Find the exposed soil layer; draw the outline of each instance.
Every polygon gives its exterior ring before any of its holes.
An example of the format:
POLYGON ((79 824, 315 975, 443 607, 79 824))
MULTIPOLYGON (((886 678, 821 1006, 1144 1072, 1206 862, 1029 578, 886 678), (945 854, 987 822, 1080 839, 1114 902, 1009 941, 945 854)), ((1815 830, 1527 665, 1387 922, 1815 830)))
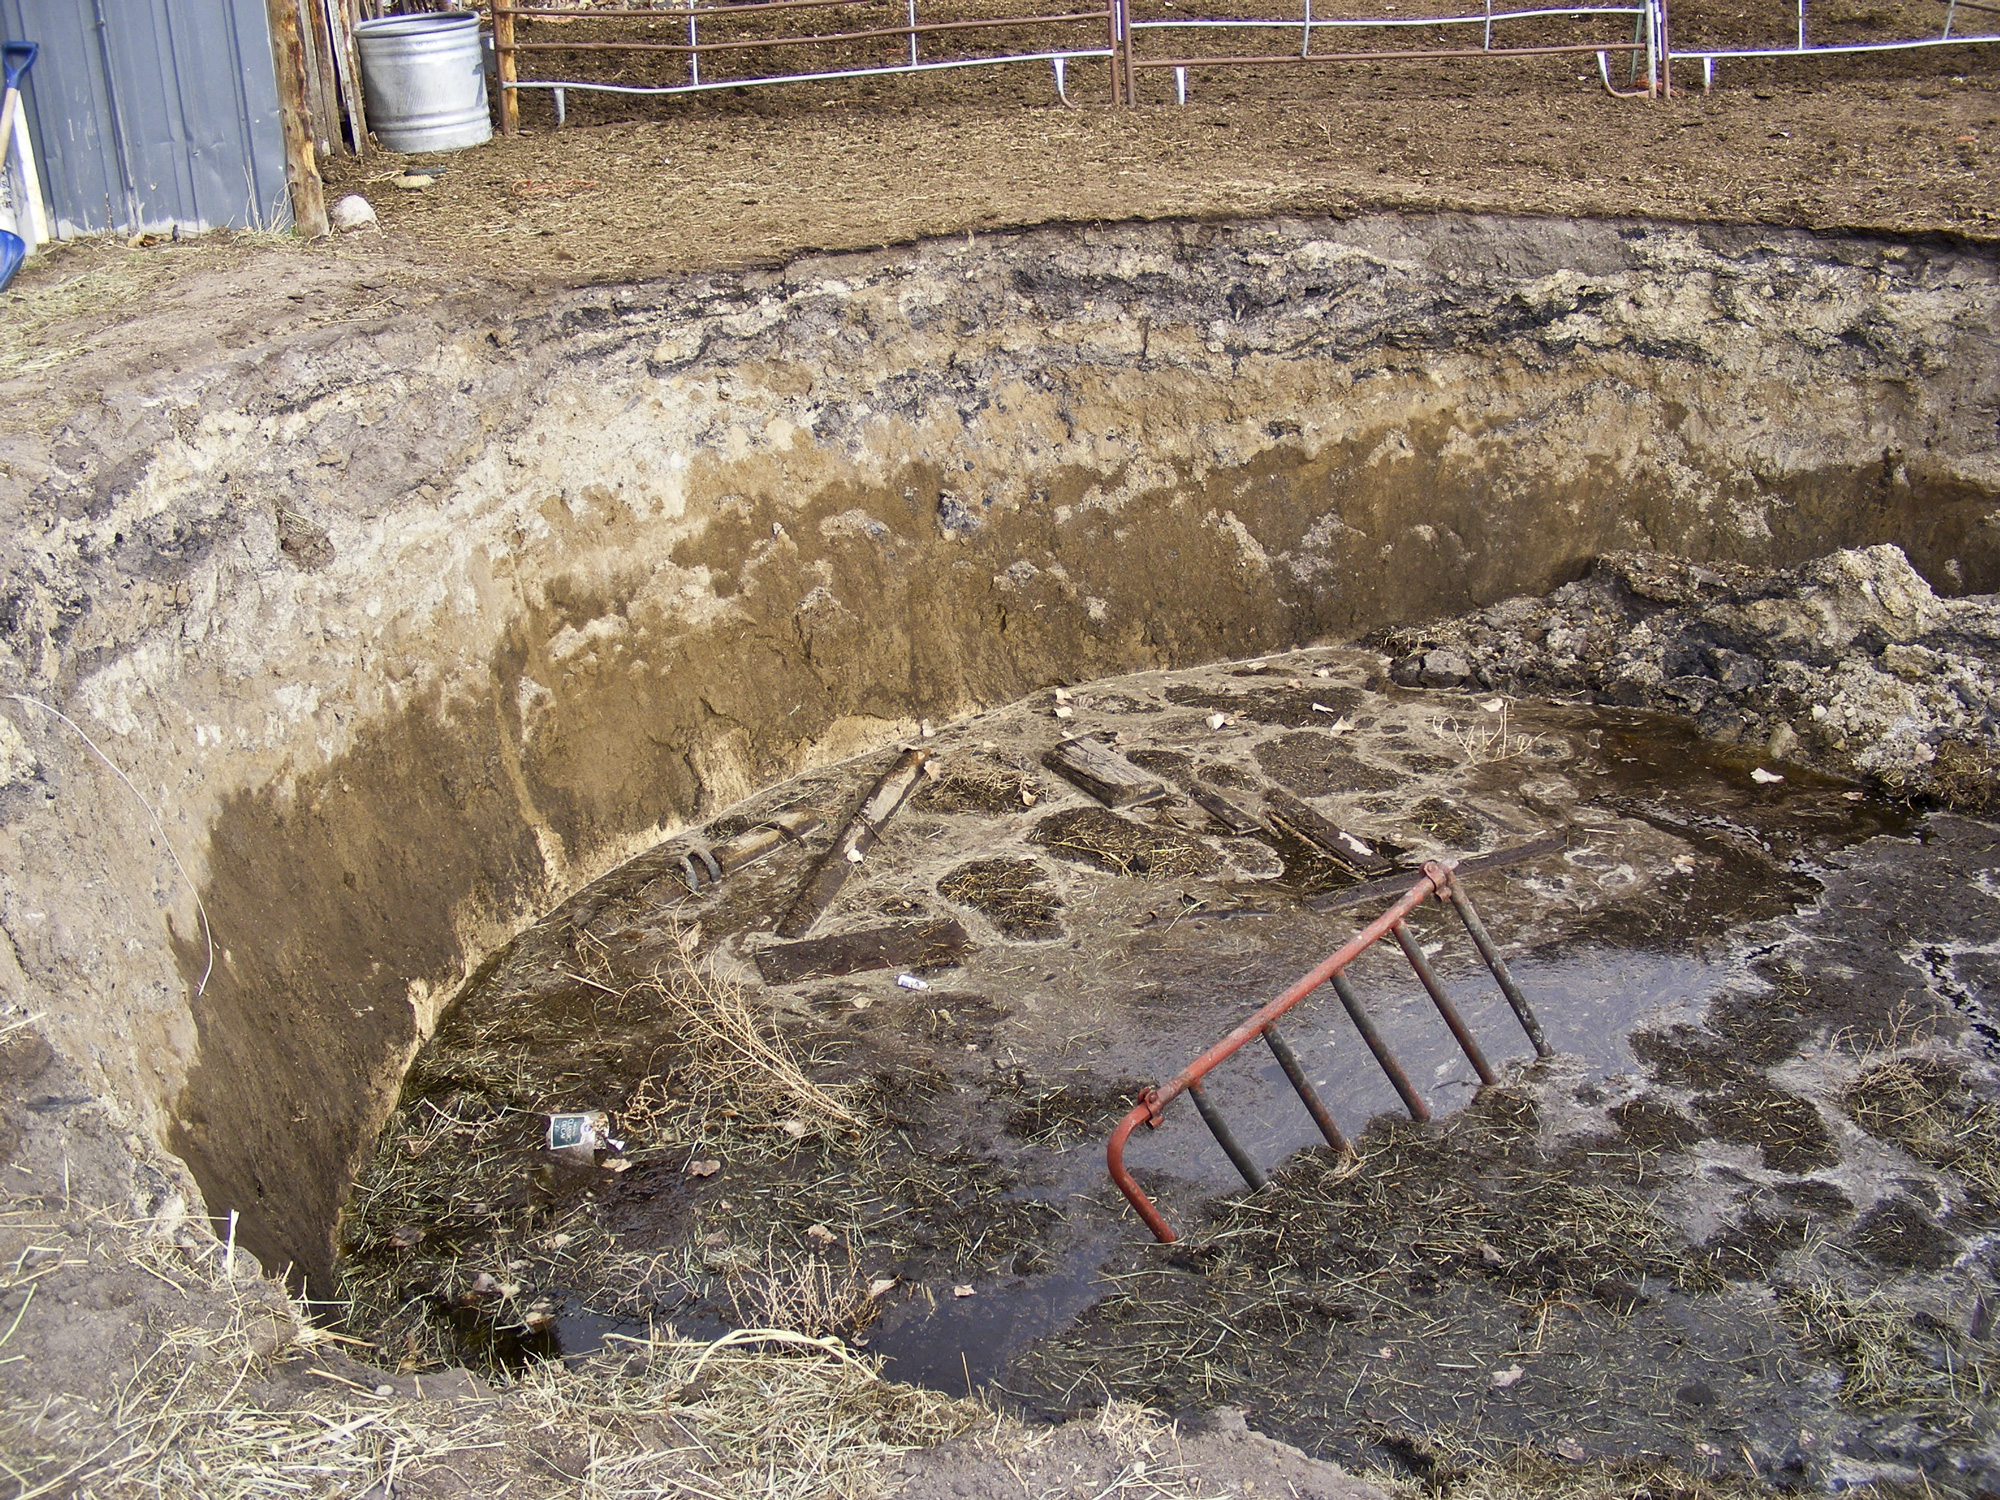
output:
MULTIPOLYGON (((1650 227, 1445 218, 1049 232, 494 304, 468 293, 234 352, 181 345, 178 375, 125 369, 94 408, 57 416, 27 401, 11 417, 8 678, 109 745, 138 787, 163 788, 202 913, 158 852, 132 860, 132 795, 45 709, 9 707, 6 834, 24 986, 55 1035, 192 1165, 211 1209, 235 1209, 248 1248, 325 1286, 334 1212, 415 1048, 466 971, 561 893, 770 781, 1041 685, 1334 638, 1559 584, 1606 550, 1661 544, 1694 558, 1795 565, 1829 544, 1907 536, 1918 569, 1975 590, 2000 577, 1989 422, 2000 302, 1991 258, 1945 247, 1650 227)), ((1290 693, 1265 710, 1287 734, 1325 716, 1290 693)), ((1352 775, 1331 757, 1295 771, 1304 786, 1352 775)), ((160 309, 159 327, 191 337, 192 304, 160 309)))

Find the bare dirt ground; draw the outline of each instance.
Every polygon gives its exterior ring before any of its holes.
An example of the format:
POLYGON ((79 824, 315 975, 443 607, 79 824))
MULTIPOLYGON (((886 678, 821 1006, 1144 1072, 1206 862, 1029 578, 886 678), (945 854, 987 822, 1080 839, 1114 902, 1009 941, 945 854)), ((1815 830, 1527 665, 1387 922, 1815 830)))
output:
MULTIPOLYGON (((928 78, 760 89, 681 101, 570 93, 570 126, 556 131, 546 94, 525 96, 522 135, 440 158, 336 157, 326 167, 330 196, 361 191, 376 206, 382 228, 303 247, 264 236, 62 247, 31 262, 4 297, 0 373, 34 375, 116 335, 121 357, 155 362, 178 346, 233 348, 308 323, 393 314, 399 296, 492 286, 509 291, 783 261, 807 250, 872 248, 932 236, 1049 223, 1451 209, 1561 216, 1623 216, 1994 238, 2000 207, 1992 186, 2000 130, 2000 48, 1933 50, 1916 60, 1729 64, 1708 96, 1688 66, 1672 101, 1613 100, 1574 58, 1197 74, 1189 105, 1110 106, 1100 64, 1072 68, 1068 109, 1039 64, 928 78), (177 314, 154 324, 167 347, 131 344, 129 322, 139 309, 177 314), (406 165, 440 174, 414 192, 390 184, 406 165)), ((1775 16, 1711 26, 1718 36, 1778 30, 1775 16)), ((1679 17, 1677 34, 1687 43, 1700 17, 1679 17)), ((1164 101, 1167 79, 1151 74, 1145 86, 1164 101)))

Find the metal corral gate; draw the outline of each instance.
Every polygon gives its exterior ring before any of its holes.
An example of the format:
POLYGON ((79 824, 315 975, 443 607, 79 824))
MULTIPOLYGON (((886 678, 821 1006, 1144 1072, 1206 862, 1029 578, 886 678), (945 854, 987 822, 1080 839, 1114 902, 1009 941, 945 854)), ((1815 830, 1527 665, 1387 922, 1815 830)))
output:
POLYGON ((1109 1176, 1159 1241, 1173 1242, 1177 1235, 1123 1163, 1127 1140, 1141 1123, 1156 1129, 1168 1105, 1182 1093, 1191 1097, 1204 1123, 1253 1191, 1265 1185, 1264 1172, 1239 1142, 1203 1088, 1204 1078, 1225 1060, 1260 1038, 1264 1041, 1330 1147, 1347 1155, 1353 1150, 1277 1027, 1278 1020, 1323 985, 1331 984, 1356 1029, 1415 1121, 1429 1120, 1429 1109, 1379 1032, 1344 970, 1384 937, 1393 936, 1483 1086, 1496 1082, 1496 1075, 1404 922, 1410 913, 1431 897, 1451 904, 1540 1058, 1550 1051, 1537 1018, 1512 977, 1456 873, 1455 861, 1426 862, 1421 878, 1386 911, 1278 997, 1268 1003, 1161 1087, 1147 1088, 1113 1132, 1106 1149, 1109 1176))
POLYGON ((1692 47, 1683 50, 1667 49, 1668 76, 1664 81, 1671 91, 1671 63, 1700 61, 1704 93, 1713 86, 1716 62, 1721 59, 1791 59, 1921 50, 1934 48, 2000 43, 2000 32, 1990 23, 1967 34, 1962 28, 1955 34, 1962 13, 1974 13, 1989 17, 2000 16, 2000 7, 1987 0, 1939 0, 1943 14, 1937 35, 1877 41, 1809 41, 1808 0, 1795 0, 1795 36, 1787 42, 1768 46, 1692 47))
POLYGON ((560 122, 568 89, 644 95, 675 95, 751 86, 848 79, 1028 63, 1050 64, 1058 95, 1068 100, 1066 67, 1077 60, 1107 60, 1113 102, 1138 104, 1140 75, 1149 70, 1171 70, 1182 103, 1191 70, 1273 64, 1524 57, 1595 53, 1606 87, 1612 87, 1609 54, 1628 54, 1627 79, 1649 94, 1661 85, 1662 0, 1640 0, 1579 6, 1495 8, 1490 0, 1474 13, 1416 18, 1345 19, 1315 16, 1309 0, 1296 18, 1265 20, 1133 19, 1130 0, 1103 0, 1102 8, 1074 7, 992 16, 929 19, 916 0, 754 0, 740 4, 693 0, 676 7, 579 10, 493 1, 503 132, 517 129, 519 91, 537 88, 553 92, 560 122), (636 83, 522 75, 521 59, 528 54, 622 54, 680 58, 683 76, 670 82, 636 83), (1219 35, 1237 31, 1297 32, 1298 51, 1151 56, 1140 50, 1143 39, 1174 34, 1219 35), (1480 46, 1315 51, 1315 33, 1478 28, 1480 46), (533 40, 523 40, 519 22, 555 22, 574 29, 597 21, 669 22, 677 31, 671 40, 607 40, 581 33, 551 38, 545 25, 533 27, 533 40), (1631 36, 1591 35, 1557 43, 1508 45, 1504 32, 1519 27, 1597 27, 1614 18, 1629 18, 1631 36), (777 14, 826 13, 825 30, 760 30, 777 14), (978 32, 1014 32, 1014 46, 981 51, 969 44, 978 32), (811 64, 758 70, 757 58, 787 48, 787 59, 816 58, 811 64), (874 43, 879 58, 859 61, 852 52, 874 43))
POLYGON ((1780 44, 1676 47, 1671 36, 1668 0, 1620 0, 1568 6, 1508 5, 1482 0, 1447 14, 1347 16, 1315 12, 1314 0, 1297 0, 1298 11, 1282 18, 1204 18, 1179 14, 1134 15, 1135 0, 973 17, 937 17, 914 0, 755 0, 741 5, 698 0, 660 6, 594 9, 493 0, 503 131, 516 129, 520 90, 550 90, 561 122, 567 89, 669 96, 758 85, 839 80, 1026 63, 1049 64, 1058 96, 1068 100, 1067 65, 1081 60, 1107 61, 1112 101, 1137 105, 1145 73, 1172 73, 1175 99, 1187 102, 1190 75, 1225 68, 1594 54, 1602 86, 1623 97, 1671 94, 1674 62, 1700 62, 1706 88, 1720 59, 1784 59, 1989 44, 2000 40, 1992 26, 1966 33, 1962 16, 2000 14, 1992 0, 1935 0, 1943 14, 1936 34, 1867 41, 1809 41, 1807 0, 1796 0, 1796 35, 1780 44), (668 81, 632 82, 538 75, 521 67, 527 54, 604 55, 623 53, 678 57, 683 76, 668 81), (517 34, 517 20, 585 27, 594 21, 669 22, 676 32, 671 40, 609 40, 580 33, 556 38, 538 24, 527 41, 517 34), (1350 38, 1464 37, 1460 45, 1341 45, 1350 38), (825 12, 826 27, 770 31, 769 21, 803 12, 825 12), (1213 50, 1190 43, 1218 43, 1238 32, 1251 41, 1248 51, 1213 50), (982 50, 976 43, 979 33, 999 34, 1001 44, 982 50), (853 51, 871 44, 881 50, 864 62, 853 51), (757 66, 783 48, 784 66, 757 66), (1614 74, 1612 57, 1627 58, 1614 74))

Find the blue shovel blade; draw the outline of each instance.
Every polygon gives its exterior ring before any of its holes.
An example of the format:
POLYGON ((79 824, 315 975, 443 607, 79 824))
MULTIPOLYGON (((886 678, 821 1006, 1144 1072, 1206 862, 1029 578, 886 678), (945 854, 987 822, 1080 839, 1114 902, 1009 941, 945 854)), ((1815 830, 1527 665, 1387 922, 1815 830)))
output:
POLYGON ((27 251, 25 243, 19 236, 10 232, 0 231, 0 291, 4 291, 15 275, 24 261, 27 251))

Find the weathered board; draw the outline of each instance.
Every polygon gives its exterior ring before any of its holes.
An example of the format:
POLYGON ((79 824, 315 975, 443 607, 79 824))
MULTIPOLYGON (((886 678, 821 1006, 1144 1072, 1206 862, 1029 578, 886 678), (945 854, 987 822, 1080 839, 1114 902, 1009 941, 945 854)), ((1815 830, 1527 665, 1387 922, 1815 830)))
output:
MULTIPOLYGON (((1418 871, 1407 870, 1396 875, 1342 888, 1310 900, 1306 904, 1309 909, 1324 912, 1368 903, 1373 900, 1402 895, 1415 881, 1418 871)), ((1567 830, 1514 846, 1454 862, 1454 873, 1461 876, 1504 867, 1565 849, 1571 839, 1567 830)))
POLYGON ((1267 792, 1265 798, 1266 818, 1313 845, 1325 854, 1363 876, 1386 874, 1395 868, 1394 861, 1382 855, 1366 842, 1355 837, 1291 794, 1274 788, 1267 792))
POLYGON ((929 757, 929 752, 916 747, 906 748, 875 786, 814 870, 776 930, 780 938, 803 938, 835 898, 851 872, 880 837, 882 831, 913 790, 929 757))
POLYGON ((766 984, 786 984, 891 967, 909 969, 959 963, 972 945, 961 923, 949 919, 897 924, 767 947, 755 954, 755 962, 766 984))
POLYGON ((1042 756, 1043 764, 1112 808, 1146 804, 1163 798, 1169 793, 1166 786, 1140 769, 1094 735, 1080 735, 1063 741, 1042 756))
POLYGON ((1221 792, 1204 784, 1197 783, 1191 793, 1194 801, 1233 834, 1246 834, 1255 832, 1263 826, 1259 817, 1221 792))

